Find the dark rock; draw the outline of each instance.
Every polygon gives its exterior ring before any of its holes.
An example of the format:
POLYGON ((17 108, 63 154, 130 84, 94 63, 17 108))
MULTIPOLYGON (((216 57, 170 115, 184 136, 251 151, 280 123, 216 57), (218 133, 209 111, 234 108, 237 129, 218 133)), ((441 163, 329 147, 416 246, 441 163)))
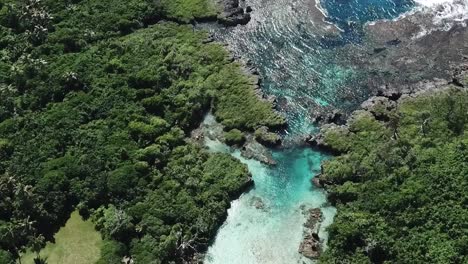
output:
POLYGON ((312 236, 313 238, 318 241, 320 240, 318 233, 314 232, 313 231, 312 236))
POLYGON ((251 6, 247 6, 246 8, 246 12, 249 13, 253 11, 252 7, 251 6))
POLYGON ((316 259, 320 256, 321 248, 320 241, 316 239, 315 238, 312 234, 307 234, 304 238, 299 247, 299 253, 306 257, 310 259, 316 259))
POLYGON ((328 147, 324 141, 324 135, 321 133, 317 133, 319 134, 311 135, 307 136, 305 141, 312 146, 317 147, 328 147))
POLYGON ((317 228, 317 224, 322 221, 322 213, 320 209, 321 208, 311 208, 313 209, 309 209, 307 213, 309 215, 307 220, 305 224, 303 225, 307 228, 314 230, 317 228))
POLYGON ((320 256, 321 250, 321 246, 320 239, 318 233, 319 225, 322 220, 322 213, 320 208, 312 208, 307 211, 308 215, 308 218, 304 226, 308 231, 304 237, 299 247, 299 252, 306 257, 312 259, 316 259, 320 256))
POLYGON ((374 48, 374 54, 380 53, 386 50, 386 48, 385 47, 381 47, 379 48, 374 48))
POLYGON ((401 43, 401 40, 397 38, 396 39, 390 40, 386 42, 386 45, 395 46, 401 43))
MULTIPOLYGON (((239 0, 220 0, 219 2, 222 7, 223 5, 223 11, 218 17, 218 22, 226 26, 231 26, 244 25, 249 22, 251 18, 249 12, 246 12, 240 5, 239 0)), ((251 9, 250 7, 250 11, 252 11, 251 9)))
POLYGON ((316 176, 312 178, 312 183, 315 187, 319 188, 323 188, 324 186, 319 176, 321 175, 316 175, 316 176))
POLYGON ((254 135, 256 140, 260 143, 266 146, 272 147, 276 147, 280 145, 281 145, 281 138, 278 134, 271 132, 269 132, 267 127, 263 126, 262 126, 255 131, 254 135))
MULTIPOLYGON (((320 256, 321 248, 321 244, 320 239, 318 233, 319 227, 322 220, 322 213, 320 208, 313 208, 303 212, 303 213, 308 215, 307 219, 304 225, 306 231, 302 242, 299 247, 299 252, 306 257, 311 259, 315 259, 320 256)), ((305 210, 305 205, 301 206, 301 210, 305 210)))
POLYGON ((388 121, 390 112, 395 109, 397 104, 396 102, 391 100, 386 97, 380 96, 375 96, 370 98, 361 104, 361 108, 372 113, 377 120, 386 121, 388 121))
POLYGON ((204 40, 201 42, 204 44, 211 43, 215 41, 215 38, 211 35, 209 36, 204 40))
POLYGON ((312 112, 313 120, 314 122, 320 125, 334 123, 334 124, 338 124, 340 125, 345 123, 345 115, 341 110, 335 109, 331 109, 327 107, 317 107, 313 113, 312 112))
POLYGON ((395 101, 399 99, 401 97, 402 93, 402 92, 396 89, 390 89, 384 86, 383 86, 378 90, 377 95, 378 96, 383 96, 393 101, 395 101))
POLYGON ((333 148, 325 142, 325 138, 324 134, 320 132, 314 135, 311 135, 307 136, 306 140, 305 140, 307 144, 314 148, 318 149, 322 151, 334 154, 340 154, 340 152, 333 148))

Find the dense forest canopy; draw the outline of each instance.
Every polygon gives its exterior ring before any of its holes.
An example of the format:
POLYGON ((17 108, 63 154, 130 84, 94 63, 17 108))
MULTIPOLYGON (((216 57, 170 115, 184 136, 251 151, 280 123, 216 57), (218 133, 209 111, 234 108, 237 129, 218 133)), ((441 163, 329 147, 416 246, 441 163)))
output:
POLYGON ((273 111, 270 104, 257 98, 252 88, 252 80, 244 74, 241 66, 231 61, 222 46, 207 42, 207 35, 183 24, 198 18, 211 17, 218 9, 207 0, 129 0, 113 0, 104 2, 95 0, 0 0, 0 263, 10 263, 27 247, 37 251, 64 223, 75 208, 85 217, 90 216, 105 239, 99 263, 118 263, 123 256, 131 255, 135 263, 180 263, 205 247, 222 221, 231 200, 248 182, 249 174, 245 165, 226 154, 211 154, 186 140, 192 128, 197 127, 209 109, 228 131, 253 131, 262 125, 274 128, 284 125, 284 119, 273 111), (162 18, 178 22, 161 22, 162 18))
MULTIPOLYGON (((327 144, 344 154, 325 163, 321 180, 327 184, 330 201, 337 206, 338 213, 330 229, 329 247, 322 257, 323 263, 357 263, 468 263, 468 110, 468 94, 466 90, 454 88, 450 90, 404 100, 396 110, 389 112, 384 108, 376 110, 389 118, 384 121, 379 121, 368 112, 361 112, 354 117, 347 129, 331 130, 325 133, 327 144)), ((464 84, 468 85, 467 77, 464 84)))

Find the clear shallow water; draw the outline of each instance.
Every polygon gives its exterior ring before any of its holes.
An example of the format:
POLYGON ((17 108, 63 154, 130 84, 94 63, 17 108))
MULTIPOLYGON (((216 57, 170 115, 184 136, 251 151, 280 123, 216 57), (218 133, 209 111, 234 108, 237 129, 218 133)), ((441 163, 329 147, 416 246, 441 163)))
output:
MULTIPOLYGON (((269 168, 257 161, 243 158, 238 151, 233 151, 218 141, 207 140, 206 144, 212 151, 223 152, 230 152, 248 166, 255 182, 255 187, 239 199, 233 202, 228 212, 228 218, 219 231, 213 246, 209 250, 205 259, 206 263, 243 264, 272 263, 309 263, 298 252, 298 248, 302 239, 303 229, 302 225, 305 221, 304 208, 322 207, 326 202, 326 196, 322 191, 314 188, 310 181, 311 175, 320 171, 320 161, 326 157, 319 153, 305 148, 292 149, 273 153, 279 164, 273 168, 269 168)), ((335 209, 331 207, 323 207, 323 214, 328 221, 323 223, 322 234, 326 237, 323 231, 334 215, 335 209)))
MULTIPOLYGON (((323 106, 331 106, 343 109, 348 109, 353 107, 367 96, 367 90, 360 82, 367 73, 353 65, 341 48, 344 44, 363 45, 361 37, 364 24, 379 19, 390 19, 410 10, 417 4, 411 0, 324 0, 319 4, 312 0, 246 0, 246 4, 253 7, 252 20, 248 25, 224 30, 212 28, 211 32, 220 40, 228 44, 233 53, 245 59, 250 59, 259 70, 263 79, 262 88, 266 94, 276 96, 278 100, 278 108, 288 119, 289 127, 285 137, 287 141, 295 142, 316 129, 311 121, 310 114, 312 108, 323 106)), ((256 161, 242 158, 239 152, 231 150, 219 142, 208 140, 205 144, 213 151, 228 152, 247 164, 255 182, 255 188, 234 201, 228 212, 228 217, 206 255, 205 262, 212 264, 280 264, 311 263, 297 252, 304 232, 303 225, 305 218, 301 206, 308 208, 321 207, 324 217, 319 236, 327 240, 325 229, 332 221, 336 210, 326 205, 326 195, 320 190, 313 187, 310 181, 313 175, 319 172, 321 160, 328 158, 321 153, 300 147, 292 147, 273 153, 279 165, 270 168, 256 161)))

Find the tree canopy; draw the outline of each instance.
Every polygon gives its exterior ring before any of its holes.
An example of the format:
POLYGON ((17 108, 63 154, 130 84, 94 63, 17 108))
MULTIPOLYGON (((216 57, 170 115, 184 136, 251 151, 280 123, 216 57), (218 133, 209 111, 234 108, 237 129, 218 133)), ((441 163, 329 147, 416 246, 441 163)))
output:
POLYGON ((388 113, 389 121, 378 121, 368 112, 361 112, 353 118, 347 129, 336 130, 325 133, 327 144, 343 153, 336 158, 328 161, 324 165, 321 180, 326 182, 330 200, 337 208, 337 215, 329 230, 330 239, 328 249, 321 258, 321 263, 468 263, 468 247, 468 125, 468 94, 466 90, 453 89, 403 100, 395 111, 388 113))
POLYGON ((105 2, 94 0, 53 1, 49 0, 0 0, 0 260, 7 263, 27 247, 32 247, 37 239, 43 237, 49 240, 76 207, 84 217, 91 217, 106 240, 99 264, 131 255, 136 263, 180 263, 204 248, 225 216, 229 203, 248 182, 249 174, 244 164, 226 154, 211 154, 200 147, 190 144, 186 139, 192 129, 200 124, 204 115, 211 109, 218 120, 231 130, 252 131, 262 126, 275 127, 284 125, 284 119, 273 111, 270 104, 257 98, 250 77, 245 75, 239 64, 231 61, 223 46, 207 41, 207 34, 182 23, 212 15, 216 10, 208 0, 153 1, 139 0, 113 0, 105 2), (179 22, 161 22, 162 18, 179 22))

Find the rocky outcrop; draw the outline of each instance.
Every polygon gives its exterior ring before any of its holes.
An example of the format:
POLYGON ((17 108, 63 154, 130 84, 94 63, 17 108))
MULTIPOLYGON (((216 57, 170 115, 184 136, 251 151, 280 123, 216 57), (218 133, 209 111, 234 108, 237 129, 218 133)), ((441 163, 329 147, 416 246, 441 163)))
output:
POLYGON ((322 213, 320 209, 321 208, 312 208, 307 211, 308 217, 306 222, 304 225, 306 228, 317 231, 316 229, 318 229, 318 224, 321 222, 322 218, 322 213))
POLYGON ((254 186, 254 182, 251 176, 250 176, 246 178, 241 186, 236 192, 232 194, 231 200, 237 199, 241 195, 250 189, 254 186))
MULTIPOLYGON (((325 135, 331 133, 347 133, 351 132, 351 125, 357 116, 362 115, 371 115, 377 120, 387 122, 392 118, 392 114, 398 106, 400 101, 410 97, 414 97, 422 94, 445 90, 453 87, 468 88, 468 62, 458 66, 454 71, 453 76, 451 81, 440 79, 427 80, 418 82, 410 86, 405 84, 396 89, 385 87, 381 87, 376 96, 372 96, 360 105, 360 109, 345 115, 339 116, 347 119, 338 125, 335 118, 320 118, 319 124, 321 128, 319 133, 307 136, 304 141, 310 146, 335 155, 342 154, 344 150, 335 148, 337 146, 331 146, 327 141, 325 135)), ((321 114, 321 116, 334 117, 338 111, 332 111, 327 115, 321 114)), ((314 185, 318 186, 323 185, 315 178, 314 185)))
POLYGON ((324 133, 318 133, 314 135, 310 135, 305 138, 305 142, 311 146, 314 147, 329 151, 330 150, 328 145, 325 142, 325 138, 323 134, 324 133))
POLYGON ((311 113, 314 123, 320 125, 332 123, 337 124, 344 124, 345 122, 346 115, 345 114, 342 110, 330 108, 331 107, 316 107, 311 113))
POLYGON ((245 25, 251 20, 250 13, 253 9, 249 6, 245 6, 245 2, 242 0, 241 1, 237 0, 219 0, 218 3, 222 8, 222 12, 218 16, 218 22, 226 26, 230 26, 245 25))
POLYGON ((317 233, 310 233, 312 234, 307 234, 304 238, 303 242, 300 244, 299 249, 299 253, 310 259, 317 259, 320 255, 321 250, 320 241, 317 233))
POLYGON ((255 131, 254 135, 256 140, 260 143, 266 146, 272 147, 276 147, 280 145, 281 145, 281 138, 277 133, 269 132, 269 131, 268 127, 262 126, 255 131))
POLYGON ((395 94, 402 93, 403 94, 420 89, 431 88, 424 85, 426 79, 430 83, 438 79, 450 83, 454 69, 468 60, 468 29, 462 22, 440 27, 434 21, 435 11, 425 12, 416 12, 396 20, 383 20, 367 25, 366 30, 367 41, 371 44, 366 47, 353 47, 354 51, 350 51, 350 56, 357 56, 353 60, 361 67, 365 68, 372 72, 366 81, 371 89, 376 89, 382 91, 388 96, 390 92, 395 94))
POLYGON ((273 158, 270 150, 264 146, 253 139, 253 136, 249 135, 248 134, 247 139, 247 140, 243 147, 241 149, 241 155, 246 158, 250 159, 254 159, 266 164, 271 165, 276 165, 276 161, 273 158))
POLYGON ((319 227, 322 220, 322 213, 320 208, 313 208, 306 211, 308 217, 304 226, 306 231, 302 242, 299 247, 299 253, 310 259, 316 259, 320 256, 321 250, 321 244, 318 232, 319 227))
POLYGON ((348 133, 349 132, 346 125, 337 125, 333 123, 329 123, 331 124, 325 124, 321 126, 321 128, 320 132, 316 133, 317 134, 310 135, 305 138, 305 143, 310 146, 312 147, 331 154, 336 155, 340 154, 344 151, 336 148, 327 143, 325 135, 328 132, 344 133, 348 133))
MULTIPOLYGON (((395 109, 397 105, 396 101, 391 100, 392 97, 377 96, 373 96, 361 104, 361 108, 364 110, 369 112, 373 114, 377 120, 385 121, 389 121, 391 111, 395 109)), ((399 95, 398 98, 400 97, 399 95)))
POLYGON ((323 174, 318 174, 313 177, 311 181, 313 185, 314 186, 318 188, 324 188, 325 184, 325 182, 321 179, 321 175, 323 174))

